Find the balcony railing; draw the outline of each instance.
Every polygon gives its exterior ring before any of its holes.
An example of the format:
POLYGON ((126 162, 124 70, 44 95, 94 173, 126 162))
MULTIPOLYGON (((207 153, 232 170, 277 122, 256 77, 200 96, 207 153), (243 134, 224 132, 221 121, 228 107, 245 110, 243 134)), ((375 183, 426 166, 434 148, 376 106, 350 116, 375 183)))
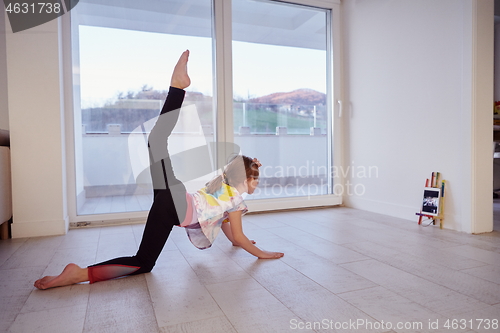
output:
MULTIPOLYGON (((253 198, 303 196, 327 194, 329 186, 326 131, 326 116, 324 106, 304 105, 300 106, 246 103, 234 103, 234 116, 235 142, 245 155, 259 158, 262 162, 259 190, 253 198)), ((78 193, 80 214, 88 214, 114 211, 105 205, 115 202, 114 206, 123 209, 123 199, 130 204, 138 201, 141 205, 127 206, 127 210, 144 210, 153 190, 147 185, 137 183, 133 170, 133 158, 129 150, 130 139, 135 136, 144 142, 155 118, 159 113, 161 105, 160 101, 145 101, 132 100, 122 104, 122 108, 97 108, 82 110, 83 134, 81 141, 81 154, 83 162, 83 193, 78 193), (96 211, 94 207, 102 207, 96 211)), ((207 138, 210 142, 213 137, 211 110, 206 102, 195 102, 200 122, 191 128, 188 123, 181 126, 169 138, 169 147, 181 146, 186 139, 186 133, 199 138, 207 138)))

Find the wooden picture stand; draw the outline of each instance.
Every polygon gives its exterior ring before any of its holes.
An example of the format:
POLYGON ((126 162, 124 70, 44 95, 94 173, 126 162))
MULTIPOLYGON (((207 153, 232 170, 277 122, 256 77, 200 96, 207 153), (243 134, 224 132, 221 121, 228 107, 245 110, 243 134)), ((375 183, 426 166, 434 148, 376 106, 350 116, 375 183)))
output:
POLYGON ((419 213, 415 214, 419 216, 418 223, 420 226, 424 217, 428 218, 433 220, 432 224, 435 225, 437 220, 439 220, 440 229, 444 228, 443 227, 444 213, 443 215, 444 208, 445 188, 446 180, 440 180, 440 172, 433 172, 431 179, 426 179, 425 188, 433 188, 440 189, 438 210, 437 215, 427 214, 421 209, 419 213))

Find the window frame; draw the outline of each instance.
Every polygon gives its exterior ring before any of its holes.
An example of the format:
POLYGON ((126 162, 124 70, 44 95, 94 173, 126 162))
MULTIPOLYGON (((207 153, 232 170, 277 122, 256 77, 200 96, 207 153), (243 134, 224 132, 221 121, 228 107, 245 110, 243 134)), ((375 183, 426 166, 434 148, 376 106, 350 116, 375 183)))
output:
MULTIPOLYGON (((75 146, 77 127, 75 123, 75 108, 80 108, 79 81, 78 72, 74 73, 72 69, 79 67, 77 54, 79 42, 73 31, 78 28, 78 22, 70 15, 65 15, 61 18, 62 30, 62 57, 63 55, 65 109, 72 112, 66 112, 65 127, 67 135, 66 145, 67 189, 67 202, 69 221, 72 228, 80 223, 92 222, 93 225, 116 223, 134 223, 138 221, 144 221, 149 211, 128 212, 85 215, 77 215, 76 162, 78 158, 75 146)), ((214 100, 216 113, 214 118, 216 140, 220 142, 234 142, 233 123, 232 48, 232 2, 225 0, 212 0, 214 69, 214 100)), ((334 170, 340 170, 343 162, 342 145, 342 121, 339 101, 342 101, 341 70, 341 59, 340 0, 325 1, 319 0, 294 0, 282 1, 268 0, 279 2, 316 7, 329 10, 329 29, 327 33, 328 46, 327 51, 327 89, 328 93, 327 107, 331 115, 329 123, 328 146, 328 158, 334 170)), ((256 199, 247 201, 250 210, 254 212, 299 208, 341 205, 343 194, 339 193, 306 197, 293 197, 270 199, 256 199)), ((333 176, 333 184, 339 184, 344 186, 344 180, 340 172, 333 176)))
MULTIPOLYGON (((272 2, 278 2, 301 5, 329 10, 328 24, 330 28, 327 34, 327 89, 328 93, 327 106, 331 117, 328 126, 328 158, 333 170, 341 170, 342 163, 341 134, 341 110, 338 101, 342 101, 341 94, 341 79, 340 6, 340 1, 330 1, 326 3, 321 1, 295 0, 282 1, 268 0, 272 2)), ((232 44, 232 10, 231 1, 219 0, 214 0, 215 20, 216 24, 214 33, 216 58, 220 55, 225 60, 216 64, 216 77, 225 79, 216 81, 217 101, 223 101, 217 105, 217 139, 233 142, 234 138, 233 123, 232 44), (222 16, 221 21, 217 26, 217 15, 222 16)), ((343 195, 327 194, 308 197, 289 197, 270 199, 255 199, 246 201, 250 211, 257 212, 287 209, 341 205, 343 195)), ((332 179, 333 185, 340 184, 345 188, 341 173, 337 173, 332 179)))

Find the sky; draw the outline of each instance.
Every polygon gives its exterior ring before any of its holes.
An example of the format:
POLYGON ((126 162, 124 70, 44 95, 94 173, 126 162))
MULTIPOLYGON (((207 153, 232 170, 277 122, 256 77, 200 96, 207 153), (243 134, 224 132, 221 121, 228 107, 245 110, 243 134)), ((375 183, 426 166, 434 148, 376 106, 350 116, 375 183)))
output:
MULTIPOLYGON (((168 90, 171 72, 181 53, 186 49, 190 49, 190 59, 188 65, 188 70, 192 83, 188 90, 200 92, 207 95, 213 95, 212 39, 208 38, 155 33, 87 26, 79 26, 79 67, 82 108, 99 106, 114 99, 119 92, 138 91, 145 85, 158 90, 168 90)), ((263 96, 271 93, 292 91, 296 89, 307 88, 326 93, 326 51, 233 41, 233 84, 234 96, 243 98, 263 96)))

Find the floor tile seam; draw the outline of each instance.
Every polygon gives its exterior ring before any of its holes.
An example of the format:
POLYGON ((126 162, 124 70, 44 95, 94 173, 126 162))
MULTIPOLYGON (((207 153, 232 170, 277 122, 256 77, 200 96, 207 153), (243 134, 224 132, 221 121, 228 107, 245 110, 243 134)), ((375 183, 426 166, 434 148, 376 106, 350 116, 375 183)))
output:
MULTIPOLYGON (((458 271, 467 274, 473 277, 477 277, 477 276, 468 272, 469 271, 470 271, 483 268, 492 266, 494 267, 498 267, 499 273, 500 271, 500 266, 489 264, 486 263, 486 264, 480 266, 467 268, 461 269, 458 271)), ((498 282, 489 281, 494 283, 500 285, 500 280, 498 280, 498 282)))
MULTIPOLYGON (((299 318, 303 319, 304 318, 300 317, 298 313, 296 313, 288 306, 274 293, 257 279, 255 278, 246 270, 240 265, 241 268, 255 281, 264 289, 278 301, 286 308, 299 318)), ((344 301, 343 299, 336 294, 325 287, 318 282, 301 272, 296 269, 285 262, 283 262, 284 264, 295 271, 299 274, 319 287, 325 292, 344 301)), ((360 309, 354 306, 353 307, 365 314, 369 317, 373 318, 360 309)))
POLYGON ((29 237, 27 238, 23 238, 25 239, 21 242, 14 242, 2 243, 2 241, 0 241, 0 243, 2 246, 3 247, 12 247, 14 243, 15 244, 20 244, 11 254, 11 255, 15 253, 28 241, 29 237))
MULTIPOLYGON (((393 265, 391 261, 387 259, 382 260, 376 259, 374 257, 373 261, 374 260, 387 265, 402 272, 426 281, 430 283, 432 283, 440 287, 445 288, 455 293, 457 293, 465 297, 471 298, 473 298, 460 292, 456 290, 452 289, 447 286, 436 283, 435 280, 428 280, 427 275, 424 277, 420 275, 417 275, 413 273, 398 266, 393 265)), ((353 273, 355 273, 347 267, 342 267, 345 269, 353 273)), ((376 281, 368 280, 370 281, 378 285, 379 285, 376 281)), ((398 292, 394 290, 390 290, 396 293, 398 293, 398 292)), ((380 286, 382 287, 387 289, 387 288, 381 285, 380 286)), ((343 266, 343 264, 342 264, 338 266, 343 266)))
MULTIPOLYGON (((311 233, 307 231, 291 226, 288 226, 298 231, 307 233, 309 235, 316 237, 329 243, 336 246, 342 246, 342 245, 335 243, 329 240, 311 233)), ((273 234, 283 239, 288 241, 287 239, 281 236, 277 233, 272 232, 274 233, 273 234)), ((297 246, 307 250, 307 249, 302 246, 298 245, 297 246)), ((273 228, 273 229, 284 228, 282 227, 275 227, 277 228, 273 228)), ((310 250, 307 251, 311 252, 310 250)), ((268 230, 272 228, 267 229, 268 230)))
MULTIPOLYGON (((233 278, 225 278, 223 282, 234 282, 238 281, 250 279, 247 277, 236 277, 236 276, 233 278)), ((204 286, 213 284, 213 282, 206 283, 202 281, 198 278, 199 283, 204 286)), ((243 272, 244 272, 246 273, 247 272, 243 270, 243 272)))
MULTIPOLYGON (((311 219, 300 216, 294 216, 294 219, 298 219, 308 223, 312 223, 318 226, 323 227, 325 226, 321 223, 315 222, 313 218, 311 221, 311 219)), ((293 226, 287 221, 289 220, 284 221, 280 219, 274 218, 272 218, 274 221, 282 223, 289 226, 293 226)))
MULTIPOLYGON (((23 304, 20 308, 20 309, 16 314, 12 322, 7 331, 10 332, 11 327, 14 325, 17 319, 21 314, 22 316, 21 310, 26 304, 28 299, 31 294, 31 292, 26 296, 25 297, 25 301, 24 299, 23 304)), ((33 293, 33 290, 32 291, 33 293)))
MULTIPOLYGON (((393 250, 398 251, 400 247, 388 246, 385 243, 366 240, 368 241, 366 242, 370 242, 386 248, 390 250, 392 249, 393 250)), ((423 260, 427 261, 425 256, 418 256, 413 254, 408 251, 406 251, 402 252, 406 255, 411 257, 412 259, 423 260)), ((471 267, 470 268, 482 267, 490 264, 479 260, 467 257, 461 255, 457 255, 465 259, 477 261, 477 262, 482 264, 482 265, 471 267)), ((434 261, 428 261, 429 263, 437 265, 441 265, 449 269, 460 271, 464 268, 459 269, 449 266, 445 264, 441 264, 434 261)), ((349 244, 353 244, 351 243, 346 243, 349 244)), ((448 253, 451 254, 453 253, 448 253)))
POLYGON ((86 306, 84 319, 83 322, 82 333, 85 332, 85 328, 89 312, 90 312, 90 305, 91 307, 90 297, 92 290, 92 286, 89 281, 89 292, 87 293, 87 297, 86 302, 87 302, 86 306))
MULTIPOLYGON (((62 305, 54 307, 38 309, 39 310, 29 311, 24 311, 23 313, 22 308, 19 312, 20 315, 30 314, 37 313, 46 312, 54 310, 68 309, 69 308, 83 307, 83 305, 73 304, 68 306, 66 305, 62 305)), ((87 307, 88 306, 88 302, 84 305, 87 307)))
MULTIPOLYGON (((406 231, 410 230, 401 226, 403 225, 402 223, 384 222, 377 222, 381 220, 373 220, 365 218, 364 219, 369 221, 371 222, 383 224, 384 226, 400 230, 406 231)), ((404 222, 406 226, 409 226, 412 222, 408 220, 410 222, 404 222)), ((418 222, 413 222, 416 223, 418 222)))
MULTIPOLYGON (((262 286, 262 284, 252 276, 239 262, 228 256, 228 258, 232 261, 246 273, 254 280, 262 286)), ((294 270, 300 274, 303 275, 301 272, 296 270, 296 269, 285 262, 283 261, 279 261, 281 262, 290 268, 294 270)), ((263 259, 255 258, 255 260, 266 260, 268 259, 263 259)), ((281 260, 279 259, 270 259, 273 260, 281 260)), ((225 253, 224 250, 223 252, 225 253)))
MULTIPOLYGON (((85 215, 90 215, 95 214, 95 211, 97 207, 100 203, 103 197, 98 197, 97 196, 98 200, 96 200, 95 204, 92 205, 94 206, 91 212, 85 215)), ((94 200, 97 197, 93 197, 94 200)))
MULTIPOLYGON (((455 247, 467 245, 473 246, 475 245, 471 245, 468 241, 472 240, 474 237, 479 235, 469 234, 464 234, 463 236, 459 236, 460 239, 456 240, 450 240, 450 238, 454 238, 452 236, 448 237, 448 236, 444 237, 440 237, 437 235, 432 235, 431 233, 430 238, 435 239, 439 241, 450 242, 457 242, 457 244, 453 245, 446 246, 442 246, 443 249, 447 249, 455 247), (468 242, 466 243, 463 242, 468 242)), ((443 229, 443 232, 459 232, 453 230, 443 229)))
MULTIPOLYGON (((425 258, 414 255, 410 253, 404 252, 404 255, 409 256, 412 261, 417 262, 425 261, 428 264, 446 268, 453 271, 459 272, 461 270, 455 268, 443 265, 430 261, 425 260, 425 258)), ((374 256, 367 254, 359 252, 353 249, 346 247, 351 250, 372 258, 381 262, 387 263, 391 266, 402 270, 403 269, 388 263, 392 263, 391 258, 387 258, 388 255, 384 254, 380 255, 374 255, 374 256), (380 261, 379 258, 383 258, 380 261)), ((388 250, 392 250, 396 251, 400 248, 396 248, 372 241, 367 240, 363 243, 371 243, 384 248, 388 250)), ((348 244, 357 244, 355 242, 348 244)), ((469 257, 465 259, 470 259, 469 257)), ((413 273, 407 272, 411 274, 413 273)), ((477 266, 482 267, 483 266, 477 266)))
MULTIPOLYGON (((241 265, 237 262, 235 263, 245 272, 257 283, 270 294, 275 298, 282 304, 287 308, 288 308, 281 300, 264 285, 257 279, 248 271, 241 265)), ((283 261, 282 262, 282 263, 302 276, 308 280, 311 281, 316 285, 323 289, 327 292, 332 294, 332 295, 336 296, 336 295, 313 279, 291 266, 287 263, 283 261)), ((273 259, 276 260, 280 260, 278 259, 273 259)))
MULTIPOLYGON (((462 292, 456 289, 452 289, 452 288, 445 284, 439 283, 440 279, 432 280, 428 279, 428 275, 422 276, 422 274, 418 275, 416 274, 399 267, 391 265, 387 262, 385 263, 388 264, 393 267, 397 268, 408 273, 426 280, 453 291, 462 294, 463 296, 475 299, 481 302, 485 302, 484 301, 480 299, 470 295, 465 294, 462 292)), ((452 269, 448 268, 449 270, 454 271, 451 273, 460 273, 465 274, 474 278, 482 280, 485 283, 492 283, 496 285, 498 285, 498 284, 482 278, 465 273, 467 272, 462 272, 459 270, 452 269)))
MULTIPOLYGON (((153 301, 151 298, 151 292, 149 289, 148 283, 147 279, 145 279, 146 285, 147 290, 148 288, 148 297, 149 303, 151 307, 152 314, 155 319, 156 328, 158 331, 159 333, 161 330, 159 322, 158 324, 158 319, 156 316, 156 314, 153 301)), ((88 309, 87 310, 88 312, 88 309)))
MULTIPOLYGON (((47 246, 43 244, 40 244, 35 246, 31 249, 29 250, 35 250, 38 252, 42 251, 44 252, 51 251, 55 252, 60 248, 62 244, 64 239, 61 239, 57 245, 53 246, 47 246)), ((59 235, 57 236, 47 236, 50 237, 64 237, 64 235, 59 235)), ((32 237, 35 238, 39 238, 37 237, 32 237)))
MULTIPOLYGON (((85 315, 82 332, 95 332, 85 328, 87 327, 85 326, 91 326, 89 327, 95 326, 91 324, 87 325, 90 311, 91 304, 90 299, 92 291, 92 284, 90 290, 88 294, 88 298, 85 315)), ((152 313, 155 319, 156 323, 156 327, 158 328, 158 332, 160 332, 153 304, 154 303, 150 302, 152 313)), ((144 282, 146 285, 148 295, 149 294, 150 294, 148 286, 146 277, 144 275, 144 282)), ((148 315, 142 314, 137 317, 139 318, 147 316, 148 315)), ((117 278, 119 279, 123 278, 127 278, 127 276, 117 278)), ((107 281, 111 281, 113 280, 109 280, 107 281)))
POLYGON ((87 241, 83 244, 74 244, 76 245, 70 244, 60 244, 62 245, 58 247, 57 251, 62 250, 74 249, 90 247, 97 246, 98 244, 98 240, 96 239, 97 240, 87 241))
POLYGON ((92 292, 94 288, 93 289, 93 284, 90 283, 90 280, 89 283, 89 291, 87 297, 87 304, 86 308, 84 321, 83 324, 82 333, 87 332, 89 331, 87 329, 86 331, 87 324, 89 320, 91 311, 91 303, 90 301, 92 292))
MULTIPOLYGON (((298 219, 305 222, 312 223, 313 223, 319 226, 323 226, 322 224, 315 221, 314 218, 309 218, 302 216, 294 216, 294 219, 298 219)), ((272 219, 278 222, 283 223, 288 225, 288 223, 283 221, 276 218, 274 218, 272 219)), ((347 223, 350 220, 356 219, 358 218, 346 218, 347 223)), ((340 221, 331 221, 337 223, 342 222, 340 221)))
MULTIPOLYGON (((99 235, 103 237, 109 236, 112 237, 119 237, 121 235, 126 235, 133 234, 133 232, 131 229, 130 231, 126 231, 112 232, 106 232, 106 233, 99 235)), ((102 228, 111 228, 114 226, 107 227, 109 226, 105 226, 102 228)))
POLYGON ((469 268, 462 269, 457 272, 459 272, 467 275, 473 278, 478 278, 488 282, 496 284, 500 286, 500 281, 496 280, 497 281, 492 281, 470 273, 469 270, 475 270, 480 268, 484 268, 489 266, 493 266, 494 265, 490 265, 486 264, 486 265, 469 268))
MULTIPOLYGON (((186 321, 180 322, 176 324, 159 327, 159 331, 160 333, 162 329, 170 326, 174 326, 187 324, 191 323, 202 322, 208 320, 223 317, 220 315, 215 315, 217 316, 213 316, 201 319, 190 321, 186 321)), ((221 311, 222 312, 224 317, 229 323, 235 332, 238 332, 234 326, 234 325, 230 320, 226 314, 226 313, 222 311, 222 308, 221 311)))
POLYGON ((95 210, 97 206, 98 205, 94 205, 93 209, 89 209, 88 206, 89 208, 88 204, 85 208, 85 210, 82 206, 82 211, 79 213, 85 213, 81 215, 91 215, 95 214, 95 210))
MULTIPOLYGON (((372 315, 371 315, 365 311, 361 309, 355 305, 342 298, 341 297, 334 294, 337 297, 344 302, 348 304, 354 308, 362 314, 364 314, 366 317, 371 319, 375 321, 376 322, 380 323, 384 320, 379 320, 375 317, 372 315)), ((290 310, 290 311, 294 312, 291 310, 290 310)))
MULTIPOLYGON (((369 257, 365 255, 366 258, 356 259, 348 261, 336 262, 335 262, 330 259, 324 257, 318 256, 321 258, 325 260, 329 261, 329 263, 340 268, 344 268, 340 266, 343 265, 345 265, 353 263, 363 262, 365 261, 374 260, 374 258, 369 257)), ((356 275, 358 274, 353 273, 356 275)))
MULTIPOLYGON (((198 274, 188 259, 184 254, 182 250, 178 249, 184 259, 191 269, 196 276, 199 283, 210 295, 219 308, 222 310, 220 306, 210 292, 207 287, 208 284, 202 283, 204 282, 200 280, 200 278, 198 274)), ((226 252, 221 249, 220 248, 220 247, 216 245, 225 256, 239 267, 241 268, 241 266, 230 257, 228 256, 226 252)), ((243 279, 236 279, 232 280, 229 281, 236 281, 241 280, 243 279)), ((241 269, 245 272, 246 272, 243 268, 241 269)))
MULTIPOLYGON (((387 293, 391 293, 395 294, 399 297, 403 298, 405 300, 410 304, 413 304, 423 308, 429 311, 429 312, 436 313, 437 311, 427 307, 427 306, 409 298, 394 290, 392 290, 380 285, 376 286, 378 287, 372 287, 361 290, 365 290, 373 288, 377 288, 379 287, 385 289, 384 294, 387 293)), ((339 298, 340 297, 345 301, 351 305, 357 308, 356 305, 341 297, 341 294, 339 294, 339 298)), ((441 316, 446 318, 446 315, 445 315, 441 313, 437 313, 441 316)), ((376 319, 374 316, 370 315, 370 317, 372 317, 376 319)), ((347 292, 345 293, 341 293, 344 294, 349 293, 347 292)))
MULTIPOLYGON (((10 260, 8 259, 10 259, 19 251, 20 251, 23 246, 26 243, 24 242, 23 241, 23 245, 19 246, 18 248, 14 250, 14 252, 10 254, 10 255, 2 264, 1 266, 0 264, 0 270, 4 270, 6 269, 2 267, 10 260)), ((28 238, 26 239, 28 240, 32 237, 28 238)))
POLYGON ((278 297, 271 291, 259 282, 259 281, 252 277, 257 283, 271 295, 286 309, 292 313, 295 317, 299 319, 303 322, 306 322, 307 320, 294 311, 291 307, 286 304, 278 297))
MULTIPOLYGON (((450 265, 442 264, 446 268, 454 270, 459 271, 470 269, 478 268, 486 266, 491 265, 491 264, 485 262, 477 259, 466 257, 461 255, 457 255, 461 257, 460 260, 461 262, 461 259, 464 259, 476 261, 478 265, 473 267, 461 268, 457 268, 449 266, 450 265)), ((440 264, 436 262, 431 262, 438 265, 440 265, 440 264)), ((417 258, 423 259, 426 257, 418 257, 417 258)), ((412 255, 408 253, 404 253, 410 255, 412 255)))
POLYGON ((97 263, 97 258, 99 250, 99 249, 101 242, 101 229, 103 228, 99 227, 99 236, 96 238, 98 239, 97 246, 95 248, 95 252, 93 262, 96 263, 97 263))
MULTIPOLYGON (((217 301, 210 291, 207 287, 208 285, 205 285, 200 283, 210 296, 221 312, 230 324, 232 328, 233 328, 235 332, 238 332, 233 322, 231 321, 229 316, 228 315, 217 301)), ((213 316, 215 317, 205 318, 207 319, 221 317, 219 316, 213 316)), ((217 282, 219 283, 215 283, 216 284, 222 284, 225 282, 217 282)), ((250 278, 254 281, 256 280, 254 278, 250 278)), ((209 285, 214 285, 213 284, 213 283, 209 285)))
MULTIPOLYGON (((328 226, 330 225, 325 225, 317 223, 315 223, 318 227, 324 228, 333 231, 339 231, 336 227, 328 226)), ((378 232, 380 232, 380 230, 371 228, 373 229, 367 228, 369 229, 378 232)), ((346 221, 346 223, 341 223, 344 225, 345 225, 350 221, 346 221)), ((307 232, 308 231, 304 230, 296 228, 296 229, 301 230, 305 232, 307 232)), ((351 227, 349 228, 352 228, 352 224, 351 227)), ((314 221, 312 222, 314 223, 314 221)), ((359 227, 358 225, 357 227, 359 227)), ((318 235, 317 237, 319 237, 318 235)), ((334 244, 336 244, 335 242, 334 244)))
MULTIPOLYGON (((302 231, 310 235, 317 237, 322 240, 326 241, 334 245, 341 246, 342 246, 345 244, 349 244, 353 242, 354 241, 345 242, 347 243, 341 242, 343 243, 337 242, 335 242, 325 237, 319 236, 315 234, 308 231, 296 228, 294 228, 300 231, 302 231)), ((332 229, 328 229, 332 231, 338 232, 338 230, 336 229, 330 228, 332 229)), ((340 231, 343 232, 345 231, 340 231)), ((356 242, 355 240, 354 242, 356 242)))
POLYGON ((470 236, 474 236, 470 238, 472 239, 479 239, 482 241, 489 241, 490 238, 500 238, 500 230, 493 230, 489 232, 475 233, 477 234, 471 233, 465 233, 465 235, 470 236))
MULTIPOLYGON (((345 249, 356 253, 363 256, 367 257, 367 259, 364 259, 354 260, 351 262, 363 261, 367 260, 372 259, 376 260, 377 259, 370 254, 368 254, 362 253, 358 251, 345 246, 346 245, 359 243, 370 242, 369 240, 365 240, 361 241, 355 241, 341 244, 337 244, 330 241, 330 243, 335 244, 333 245, 339 246, 345 249)), ((321 256, 319 256, 325 259, 337 265, 347 264, 350 262, 336 263, 335 263, 329 259, 321 256)), ((307 249, 306 250, 316 255, 319 255, 307 249)))
MULTIPOLYGON (((436 279, 434 280, 430 280, 430 277, 427 275, 422 276, 422 274, 418 275, 405 269, 391 264, 391 261, 387 260, 386 261, 378 260, 379 261, 392 267, 402 271, 406 273, 420 278, 444 288, 459 294, 465 297, 470 298, 475 300, 486 304, 491 305, 483 300, 474 295, 470 295, 466 294, 461 291, 452 288, 445 284, 439 283, 440 280, 436 279)), ((480 279, 486 282, 490 283, 491 282, 486 280, 482 279, 480 279)))
POLYGON ((31 265, 29 266, 25 266, 10 268, 1 268, 0 266, 0 271, 6 271, 19 269, 32 268, 43 267, 45 269, 49 266, 47 265, 31 265))
MULTIPOLYGON (((398 290, 399 289, 390 289, 383 286, 379 286, 386 290, 395 294, 414 304, 416 304, 424 308, 430 312, 434 312, 437 313, 445 318, 448 318, 448 315, 444 312, 431 308, 428 306, 429 302, 422 302, 409 298, 403 292, 398 290)), ((457 292, 446 287, 440 286, 458 294, 459 294, 468 298, 470 298, 469 296, 461 294, 462 293, 457 292)), ((488 303, 483 303, 486 304, 488 303)))
MULTIPOLYGON (((476 250, 487 252, 494 254, 498 254, 497 250, 500 250, 500 247, 498 247, 494 250, 493 251, 484 249, 476 245, 469 243, 465 243, 467 244, 460 244, 456 246, 450 247, 445 248, 445 251, 453 251, 455 247, 456 248, 465 247, 470 247, 476 250)), ((469 258, 472 259, 474 258, 469 258)))
MULTIPOLYGON (((462 319, 466 319, 481 320, 488 319, 486 318, 473 318, 473 315, 479 311, 482 311, 486 309, 486 307, 483 307, 483 308, 471 310, 464 312, 463 312, 459 314, 454 317, 448 319, 455 319, 459 320, 462 319)), ((493 332, 491 329, 489 330, 475 331, 477 330, 472 329, 473 332, 489 332, 487 331, 493 332)), ((499 304, 500 304, 500 303, 498 303, 494 305, 490 305, 490 307, 493 307, 499 304)), ((500 318, 497 317, 493 319, 498 319, 500 322, 500 318)))
MULTIPOLYGON (((451 242, 455 243, 456 242, 456 244, 450 245, 444 245, 436 243, 435 246, 429 246, 432 248, 438 250, 445 249, 457 246, 460 246, 464 244, 458 242, 458 241, 452 241, 447 239, 443 239, 438 237, 433 237, 433 236, 429 234, 429 235, 417 233, 409 232, 409 234, 417 236, 418 240, 425 240, 441 242, 451 242)), ((434 243, 429 243, 432 244, 434 243)))
MULTIPOLYGON (((311 277, 310 277, 305 273, 302 272, 285 261, 282 261, 283 265, 284 264, 309 280, 310 280, 321 287, 334 294, 335 296, 335 293, 334 293, 320 283, 316 281, 311 277)), ((338 266, 339 268, 343 268, 340 265, 333 262, 316 254, 311 252, 311 255, 317 256, 322 259, 329 261, 332 265, 338 266)), ((235 261, 233 260, 237 265, 251 277, 253 278, 244 268, 235 261)), ((368 259, 362 259, 351 262, 356 262, 368 260, 371 260, 371 258, 366 258, 368 259)), ((351 271, 349 271, 350 273, 355 275, 361 278, 363 278, 363 277, 351 271)))
MULTIPOLYGON (((438 225, 432 225, 432 223, 429 225, 420 225, 416 222, 414 222, 415 229, 401 229, 408 232, 418 231, 425 232, 422 230, 432 230, 428 233, 424 235, 441 240, 446 241, 451 238, 460 238, 459 242, 465 239, 470 239, 472 235, 462 232, 454 230, 448 229, 440 229, 438 225)), ((372 221, 375 222, 377 221, 372 221)), ((400 229, 402 228, 397 228, 400 229)))
MULTIPOLYGON (((319 256, 318 257, 328 261, 334 265, 340 266, 341 265, 356 262, 364 261, 372 259, 376 260, 375 258, 369 255, 361 253, 357 251, 341 245, 331 242, 333 245, 340 246, 345 249, 366 257, 367 258, 358 259, 346 262, 342 262, 342 263, 335 262, 328 258, 320 255, 303 246, 299 245, 297 245, 283 237, 278 234, 273 234, 287 242, 291 243, 315 256, 319 256)), ((345 243, 348 244, 353 244, 351 243, 345 243)), ((352 242, 355 243, 357 242, 352 242)))
POLYGON ((326 291, 334 295, 337 295, 331 291, 324 286, 320 283, 316 281, 312 278, 292 266, 291 266, 287 263, 283 261, 283 265, 284 264, 295 271, 296 272, 310 281, 311 281, 316 285, 322 288, 326 291))
MULTIPOLYGON (((306 230, 300 229, 293 226, 290 226, 300 231, 302 231, 319 238, 331 243, 335 245, 342 246, 346 244, 350 244, 353 243, 358 242, 360 241, 356 241, 344 243, 340 243, 334 242, 328 239, 317 235, 306 230)), ((318 226, 334 231, 338 231, 338 229, 322 225, 318 225, 318 226)), ((376 228, 369 229, 375 232, 382 232, 382 231, 376 228)), ((355 227, 361 228, 361 226, 357 226, 355 227)), ((366 241, 370 241, 372 240, 366 239, 366 241)), ((374 222, 375 223, 376 222, 372 221, 370 222, 374 222)), ((380 243, 375 243, 378 244, 380 243)), ((384 244, 379 244, 382 245, 384 244)))
MULTIPOLYGON (((353 274, 355 274, 383 288, 393 291, 394 290, 389 289, 383 285, 377 282, 365 277, 358 274, 354 271, 348 267, 345 267, 351 263, 347 263, 345 264, 341 264, 338 266, 348 271, 353 274)), ((422 277, 417 276, 414 274, 401 269, 398 267, 392 265, 388 262, 382 261, 375 258, 372 258, 368 260, 371 260, 380 263, 385 264, 391 267, 400 271, 405 274, 408 274, 415 277, 420 278, 422 277)), ((374 287, 370 287, 368 288, 372 288, 374 287)))
MULTIPOLYGON (((423 308, 429 311, 429 312, 436 313, 440 316, 447 319, 446 314, 440 313, 434 310, 429 308, 423 304, 420 303, 410 299, 405 296, 404 296, 393 290, 388 289, 382 286, 380 286, 388 291, 393 293, 400 297, 404 298, 410 304, 414 304, 423 308)), ((369 314, 362 310, 358 308, 353 304, 347 300, 343 299, 343 300, 364 313, 368 316, 374 319, 379 322, 388 322, 388 321, 384 319, 380 319, 380 320, 374 315, 369 314)), ((405 322, 409 322, 416 323, 421 322, 424 326, 425 329, 425 321, 416 319, 413 319, 405 322)), ((386 332, 406 332, 404 331, 394 331, 391 330, 386 332)), ((393 325, 398 323, 392 322, 391 322, 393 325)), ((397 321, 400 322, 404 322, 402 319, 401 321, 397 321)), ((377 288, 375 287, 370 287, 373 288, 377 288)))
MULTIPOLYGON (((476 261, 481 263, 484 264, 479 266, 473 267, 469 267, 471 268, 470 269, 482 267, 487 266, 491 266, 496 267, 500 269, 500 260, 496 263, 487 262, 482 260, 482 259, 466 257, 462 255, 458 254, 457 255, 467 259, 476 261)), ((469 269, 470 268, 465 268, 465 269, 469 269)))
MULTIPOLYGON (((474 246, 475 248, 485 251, 490 252, 496 254, 500 254, 500 247, 495 247, 495 249, 494 250, 490 250, 484 249, 480 247, 476 246, 474 246)), ((500 239, 499 242, 500 244, 500 239)))
MULTIPOLYGON (((418 225, 418 221, 408 221, 410 222, 406 224, 406 227, 402 227, 403 224, 400 224, 390 225, 386 223, 380 222, 383 224, 387 226, 388 227, 392 227, 395 229, 403 231, 407 233, 412 233, 415 231, 419 230, 421 230, 419 231, 426 230, 422 228, 435 228, 437 232, 439 226, 437 225, 432 225, 432 223, 429 225, 418 225), (411 225, 412 225, 416 228, 412 229, 406 228, 411 225), (421 229, 417 229, 417 228, 421 228, 421 229)), ((439 238, 438 234, 433 234, 429 233, 428 235, 434 238, 439 238)), ((453 230, 443 229, 440 231, 451 231, 453 230)), ((377 221, 375 220, 369 220, 372 222, 377 223, 377 221)), ((431 230, 433 229, 428 229, 431 230)), ((445 237, 448 238, 450 237, 445 237)))
MULTIPOLYGON (((358 292, 366 290, 369 290, 375 288, 381 287, 386 289, 388 289, 380 285, 379 284, 367 279, 369 281, 375 284, 377 286, 363 287, 355 290, 343 291, 345 292, 336 293, 336 295, 342 298, 341 295, 354 292, 358 292)), ((352 273, 351 270, 350 272, 352 273)))
MULTIPOLYGON (((410 271, 409 270, 398 265, 394 265, 393 261, 385 255, 386 256, 378 256, 378 259, 375 259, 378 261, 388 265, 392 267, 402 271, 408 274, 416 276, 427 280, 427 279, 410 271)), ((437 268, 442 268, 441 265, 436 264, 431 262, 428 262, 428 264, 438 266, 437 268)), ((421 260, 420 258, 413 256, 411 257, 418 259, 413 262, 417 262, 421 260)), ((451 268, 445 267, 446 268, 453 271, 458 272, 460 271, 451 268)))
MULTIPOLYGON (((147 291, 147 296, 148 304, 150 305, 152 313, 155 319, 156 327, 159 333, 161 330, 160 325, 157 318, 155 310, 154 303, 151 296, 151 291, 149 287, 148 280, 144 275, 144 283, 146 287, 147 291)), ((88 302, 88 306, 90 306, 90 302, 88 302)), ((89 293, 89 298, 90 296, 90 291, 89 293)), ((88 312, 88 307, 87 310, 88 312)))

